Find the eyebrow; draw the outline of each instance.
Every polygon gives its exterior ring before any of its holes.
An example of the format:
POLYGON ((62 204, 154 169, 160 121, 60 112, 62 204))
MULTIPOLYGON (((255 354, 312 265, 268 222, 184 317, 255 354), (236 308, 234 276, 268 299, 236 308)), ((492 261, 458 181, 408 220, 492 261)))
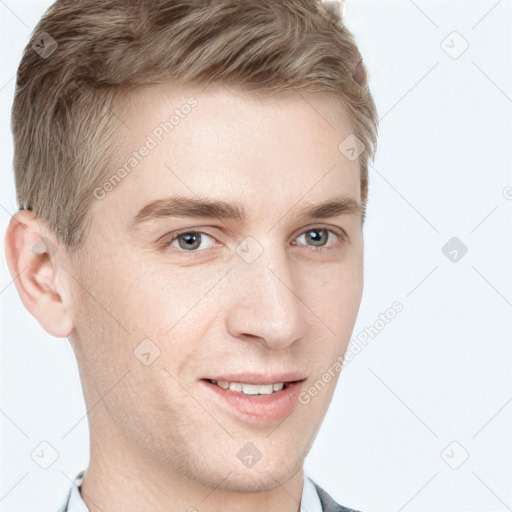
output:
MULTIPOLYGON (((242 204, 238 202, 215 201, 203 198, 190 198, 182 196, 174 196, 156 200, 144 206, 136 215, 131 222, 129 228, 133 229, 146 222, 162 218, 175 217, 208 218, 230 219, 243 223, 247 220, 247 214, 242 204)), ((295 212, 294 217, 301 221, 312 219, 328 218, 341 215, 362 215, 363 211, 361 206, 353 197, 343 195, 328 199, 316 204, 308 204, 295 212)))

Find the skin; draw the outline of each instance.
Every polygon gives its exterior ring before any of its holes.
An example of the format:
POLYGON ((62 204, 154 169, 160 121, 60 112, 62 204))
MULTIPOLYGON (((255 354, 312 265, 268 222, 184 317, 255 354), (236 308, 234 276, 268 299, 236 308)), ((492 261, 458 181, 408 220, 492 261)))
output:
POLYGON ((282 423, 246 422, 213 401, 198 382, 202 377, 227 372, 255 371, 272 373, 295 370, 307 376, 303 389, 309 388, 347 349, 363 293, 363 244, 361 214, 347 214, 319 220, 298 221, 294 213, 300 208, 344 193, 361 204, 359 162, 346 159, 337 147, 352 130, 345 117, 336 111, 330 97, 317 94, 284 96, 265 100, 223 88, 175 90, 158 86, 135 93, 121 117, 130 128, 120 138, 128 156, 143 144, 148 134, 192 95, 199 105, 103 199, 95 201, 90 229, 79 259, 74 257, 30 210, 13 215, 6 236, 7 261, 16 286, 24 305, 47 332, 58 337, 68 337, 76 356, 88 414, 91 459, 80 491, 90 511, 164 510, 253 511, 298 511, 303 485, 303 463, 329 406, 339 373, 306 405, 299 404, 282 423), (130 221, 146 203, 175 193, 243 203, 249 215, 245 225, 233 220, 178 218, 159 219, 129 230, 130 221), (185 228, 208 231, 196 253, 186 256, 178 241, 164 248, 164 236, 185 228), (314 228, 346 232, 345 242, 332 232, 326 245, 335 249, 321 254, 306 235, 314 228), (249 265, 234 250, 249 235, 259 242, 263 253, 249 265), (143 339, 151 339, 161 354, 147 367, 133 353, 143 339), (242 464, 236 454, 249 441, 260 450, 262 458, 250 469, 242 464), (45 236, 57 249, 51 259, 43 248, 37 256, 31 249, 45 236))

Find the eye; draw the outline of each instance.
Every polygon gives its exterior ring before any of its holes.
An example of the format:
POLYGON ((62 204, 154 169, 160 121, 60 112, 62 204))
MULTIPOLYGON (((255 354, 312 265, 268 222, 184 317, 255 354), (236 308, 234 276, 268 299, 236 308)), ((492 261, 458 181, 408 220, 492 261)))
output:
POLYGON ((314 251, 319 252, 334 250, 340 247, 340 242, 346 241, 346 234, 343 232, 338 233, 330 229, 319 227, 311 228, 301 234, 297 239, 302 239, 306 241, 306 246, 314 251), (334 244, 328 245, 326 244, 333 240, 334 238, 334 244), (307 245, 311 243, 314 245, 307 245))
MULTIPOLYGON (((163 244, 163 247, 172 247, 176 252, 185 253, 201 252, 197 250, 205 240, 210 239, 214 240, 214 238, 206 233, 201 231, 185 231, 173 235, 172 238, 167 241, 163 244), (176 242, 178 247, 172 244, 176 242)), ((208 246, 203 248, 203 250, 210 248, 208 246)))

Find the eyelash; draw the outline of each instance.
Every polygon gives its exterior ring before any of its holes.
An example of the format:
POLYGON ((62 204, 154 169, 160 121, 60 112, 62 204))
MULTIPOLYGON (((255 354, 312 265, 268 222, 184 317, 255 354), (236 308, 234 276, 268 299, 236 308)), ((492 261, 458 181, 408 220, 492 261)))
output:
MULTIPOLYGON (((339 243, 330 247, 319 247, 304 245, 300 247, 305 247, 317 253, 331 252, 340 248, 338 246, 348 240, 347 234, 342 229, 339 233, 326 227, 316 227, 309 228, 299 234, 296 238, 297 238, 311 231, 320 231, 324 230, 338 238, 339 243)), ((162 244, 162 248, 167 248, 171 246, 171 244, 181 236, 188 234, 203 234, 215 239, 215 237, 207 232, 199 230, 194 230, 186 229, 172 234, 172 238, 162 244)), ((170 248, 173 252, 189 257, 208 250, 209 249, 197 250, 199 249, 187 251, 170 248)), ((331 239, 331 236, 328 237, 328 243, 331 239)))

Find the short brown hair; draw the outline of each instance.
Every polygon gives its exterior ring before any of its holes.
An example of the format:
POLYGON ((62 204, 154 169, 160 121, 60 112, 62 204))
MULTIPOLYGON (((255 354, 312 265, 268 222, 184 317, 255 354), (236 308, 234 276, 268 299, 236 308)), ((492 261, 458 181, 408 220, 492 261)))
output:
POLYGON ((41 218, 70 251, 74 252, 83 243, 90 220, 88 214, 95 199, 92 191, 111 174, 116 154, 116 130, 121 125, 115 113, 128 93, 146 86, 169 83, 180 86, 216 83, 263 95, 293 91, 332 93, 347 114, 354 134, 366 147, 359 157, 363 211, 366 205, 368 190, 368 160, 374 158, 377 143, 378 117, 369 86, 356 81, 352 75, 353 66, 362 59, 351 32, 341 22, 337 22, 324 11, 318 0, 58 0, 48 10, 35 28, 30 42, 25 49, 18 71, 12 118, 14 145, 14 166, 17 198, 20 209, 30 209, 41 218), (46 56, 35 50, 34 41, 50 37, 59 45, 51 55, 46 56))

